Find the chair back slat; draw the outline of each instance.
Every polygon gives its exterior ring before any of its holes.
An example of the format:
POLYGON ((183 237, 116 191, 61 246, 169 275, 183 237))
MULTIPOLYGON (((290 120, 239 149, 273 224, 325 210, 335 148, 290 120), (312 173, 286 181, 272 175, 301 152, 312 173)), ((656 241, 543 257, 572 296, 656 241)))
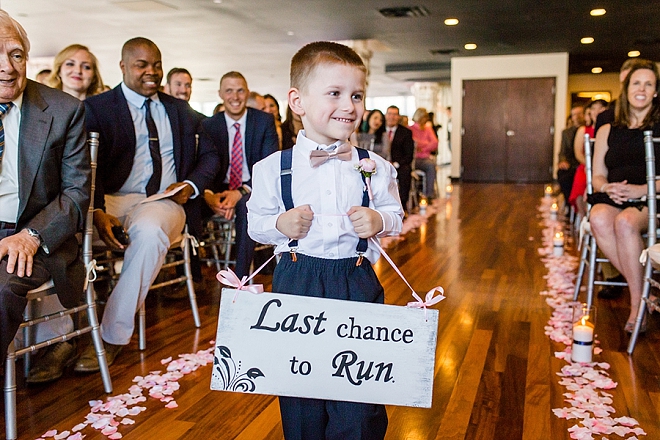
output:
POLYGON ((83 239, 83 260, 85 265, 88 265, 92 259, 93 223, 94 203, 95 185, 97 162, 99 143, 99 132, 89 132, 87 141, 90 149, 91 165, 91 179, 90 202, 88 211, 86 215, 85 228, 83 239))
POLYGON ((592 158, 592 144, 595 140, 587 133, 585 133, 584 138, 585 160, 585 170, 587 186, 587 194, 593 194, 593 184, 592 177, 593 179, 592 158))
POLYGON ((647 248, 656 243, 657 237, 656 225, 657 223, 656 182, 655 151, 653 133, 650 129, 644 132, 644 139, 646 163, 647 197, 648 217, 649 221, 648 226, 647 248))

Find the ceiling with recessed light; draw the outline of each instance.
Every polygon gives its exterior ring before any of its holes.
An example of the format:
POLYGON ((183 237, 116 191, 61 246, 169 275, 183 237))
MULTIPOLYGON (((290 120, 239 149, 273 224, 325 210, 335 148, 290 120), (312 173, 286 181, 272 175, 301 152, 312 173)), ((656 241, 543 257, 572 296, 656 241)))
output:
POLYGON ((318 40, 369 40, 367 47, 373 51, 368 95, 387 96, 409 94, 410 86, 416 80, 448 81, 451 57, 557 52, 570 52, 570 73, 590 73, 593 67, 601 67, 604 72, 616 72, 631 50, 638 50, 642 57, 660 60, 660 28, 657 16, 660 0, 613 0, 577 2, 573 0, 452 0, 358 0, 0 0, 0 5, 25 26, 32 43, 31 57, 51 57, 70 43, 86 44, 99 59, 104 80, 114 87, 121 79, 118 64, 121 44, 133 36, 146 36, 161 48, 165 70, 175 66, 188 68, 193 73, 193 101, 215 101, 219 77, 226 71, 239 70, 246 76, 251 89, 285 99, 288 88, 289 58, 305 43, 318 40), (606 14, 596 17, 589 15, 592 8, 605 8, 606 14), (443 23, 448 18, 457 18, 458 24, 448 26, 443 23), (590 45, 579 42, 586 37, 594 38, 590 45), (476 50, 465 49, 467 43, 476 44, 476 50))

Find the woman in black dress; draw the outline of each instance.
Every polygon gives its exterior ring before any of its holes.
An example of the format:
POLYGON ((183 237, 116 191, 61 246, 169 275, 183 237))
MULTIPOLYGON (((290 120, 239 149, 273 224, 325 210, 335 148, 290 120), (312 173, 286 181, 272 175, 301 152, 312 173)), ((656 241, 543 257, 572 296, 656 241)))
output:
MULTIPOLYGON (((625 278, 629 285, 631 308, 625 330, 632 333, 640 303, 643 284, 643 267, 638 261, 644 246, 641 233, 647 229, 648 217, 645 203, 633 202, 646 194, 645 152, 642 131, 652 129, 655 137, 660 134, 660 99, 658 95, 660 78, 655 63, 645 60, 636 60, 624 83, 615 109, 615 121, 600 128, 597 133, 593 161, 593 186, 596 191, 590 216, 591 228, 600 249, 625 278)), ((656 167, 660 168, 660 158, 656 150, 656 167)))

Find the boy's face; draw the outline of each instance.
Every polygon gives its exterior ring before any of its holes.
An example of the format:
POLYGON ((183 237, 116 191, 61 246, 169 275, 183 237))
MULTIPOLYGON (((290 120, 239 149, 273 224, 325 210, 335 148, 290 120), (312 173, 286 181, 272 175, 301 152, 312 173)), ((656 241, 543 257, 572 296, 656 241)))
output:
POLYGON ((360 122, 364 113, 364 100, 366 81, 365 74, 358 68, 348 65, 332 63, 326 63, 316 66, 309 76, 306 86, 301 90, 293 88, 289 93, 289 104, 293 112, 301 116, 307 138, 320 144, 329 145, 339 140, 347 140, 360 122))

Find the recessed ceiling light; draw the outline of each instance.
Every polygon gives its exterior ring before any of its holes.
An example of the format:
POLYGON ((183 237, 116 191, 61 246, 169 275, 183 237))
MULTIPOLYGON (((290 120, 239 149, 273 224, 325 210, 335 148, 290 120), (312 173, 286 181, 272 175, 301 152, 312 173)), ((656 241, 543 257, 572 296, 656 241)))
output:
POLYGON ((288 31, 287 34, 289 36, 293 36, 294 34, 294 32, 292 31, 288 31))
POLYGON ((634 50, 628 52, 628 57, 634 58, 635 57, 639 57, 641 55, 640 51, 634 50))
POLYGON ((602 16, 606 14, 606 10, 602 8, 598 8, 591 10, 590 13, 591 16, 602 16))
POLYGON ((463 47, 467 50, 475 50, 477 47, 477 45, 473 43, 468 43, 463 47))
POLYGON ((217 4, 221 4, 223 0, 213 0, 213 3, 217 4))
POLYGON ((580 40, 582 44, 590 44, 594 42, 594 38, 592 37, 585 37, 580 40))
POLYGON ((454 26, 458 24, 459 22, 459 20, 455 18, 448 18, 444 20, 444 24, 448 26, 454 26))
POLYGON ((591 72, 595 74, 603 73, 601 72, 604 70, 600 67, 595 67, 591 69, 591 72))

